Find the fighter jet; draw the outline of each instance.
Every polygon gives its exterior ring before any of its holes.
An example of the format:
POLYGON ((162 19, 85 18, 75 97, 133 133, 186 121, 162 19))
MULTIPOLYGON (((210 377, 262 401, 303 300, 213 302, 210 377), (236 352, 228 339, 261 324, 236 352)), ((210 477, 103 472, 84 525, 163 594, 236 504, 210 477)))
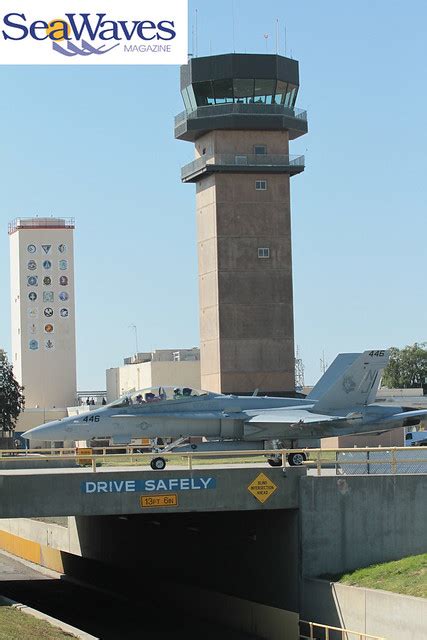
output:
MULTIPOLYGON (((385 350, 370 350, 360 354, 340 354, 310 394, 304 399, 226 395, 183 388, 162 387, 133 392, 97 410, 45 424, 25 432, 22 436, 32 441, 76 441, 108 438, 115 444, 128 444, 134 438, 171 439, 171 443, 162 450, 162 454, 153 458, 150 464, 155 471, 166 467, 165 453, 182 446, 193 436, 204 437, 205 441, 191 447, 198 451, 209 450, 299 449, 311 446, 318 447, 319 438, 340 435, 370 433, 380 433, 401 426, 412 426, 427 419, 427 410, 415 410, 405 407, 374 404, 382 372, 389 360, 389 352, 385 350)), ((293 466, 304 463, 305 454, 298 452, 288 454, 288 463, 293 466)), ((281 465, 281 456, 269 455, 268 462, 273 466, 281 465)))

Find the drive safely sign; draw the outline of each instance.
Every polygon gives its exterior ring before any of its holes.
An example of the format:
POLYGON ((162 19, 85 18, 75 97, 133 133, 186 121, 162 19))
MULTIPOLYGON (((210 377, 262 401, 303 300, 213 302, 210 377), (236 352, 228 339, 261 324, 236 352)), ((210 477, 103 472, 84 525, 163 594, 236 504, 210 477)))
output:
POLYGON ((123 493, 135 493, 158 492, 162 491, 171 492, 177 491, 200 490, 216 489, 216 478, 207 476, 194 476, 190 477, 171 478, 163 479, 133 480, 115 480, 85 481, 81 483, 81 492, 84 494, 100 494, 123 493))

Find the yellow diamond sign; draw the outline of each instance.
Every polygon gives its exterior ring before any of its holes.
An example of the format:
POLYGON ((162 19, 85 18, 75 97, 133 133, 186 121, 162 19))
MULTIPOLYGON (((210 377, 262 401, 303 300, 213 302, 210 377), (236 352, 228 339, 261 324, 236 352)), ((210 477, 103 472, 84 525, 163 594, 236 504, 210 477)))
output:
POLYGON ((256 499, 263 503, 268 500, 277 488, 277 487, 264 473, 260 473, 255 479, 248 487, 248 490, 254 495, 256 499))

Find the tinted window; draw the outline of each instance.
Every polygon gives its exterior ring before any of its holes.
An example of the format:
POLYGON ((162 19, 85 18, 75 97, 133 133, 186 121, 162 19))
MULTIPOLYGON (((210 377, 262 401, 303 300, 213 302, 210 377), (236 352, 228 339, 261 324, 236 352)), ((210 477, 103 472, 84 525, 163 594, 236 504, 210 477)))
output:
POLYGON ((287 83, 280 80, 277 81, 277 82, 275 98, 275 103, 278 104, 284 104, 287 90, 287 83))
POLYGON ((193 111, 192 110, 189 99, 187 87, 182 91, 182 95, 186 111, 189 112, 193 111))
POLYGON ((194 89, 196 100, 198 106, 203 106, 207 105, 214 104, 213 91, 212 83, 209 81, 205 82, 194 83, 194 89))
POLYGON ((214 88, 215 101, 217 105, 218 104, 230 102, 234 102, 233 83, 231 79, 229 80, 215 80, 213 84, 214 88))
POLYGON ((234 94, 236 103, 246 103, 253 102, 254 88, 254 79, 234 79, 234 94))
POLYGON ((276 84, 274 80, 255 80, 255 103, 261 102, 269 104, 273 103, 273 98, 275 90, 275 84, 276 84))
POLYGON ((284 104, 289 107, 293 107, 295 103, 296 97, 296 87, 292 85, 289 84, 287 88, 284 104))

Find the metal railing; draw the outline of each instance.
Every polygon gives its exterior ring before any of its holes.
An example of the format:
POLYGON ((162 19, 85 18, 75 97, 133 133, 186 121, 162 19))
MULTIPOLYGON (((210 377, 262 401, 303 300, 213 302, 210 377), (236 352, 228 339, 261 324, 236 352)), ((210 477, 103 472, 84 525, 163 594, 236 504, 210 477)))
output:
POLYGON ((301 640, 386 640, 384 637, 375 635, 368 634, 364 632, 357 632, 346 629, 323 624, 304 621, 300 621, 300 626, 305 632, 299 636, 301 640), (307 633, 308 635, 303 635, 307 633))
MULTIPOLYGON (((402 473, 406 465, 423 463, 425 470, 417 473, 427 473, 427 447, 398 447, 386 449, 375 448, 345 449, 273 449, 269 450, 199 451, 168 451, 162 454, 162 450, 141 452, 146 446, 136 444, 107 447, 94 447, 87 449, 72 448, 13 450, 8 449, 0 451, 0 471, 2 467, 2 462, 10 462, 18 467, 20 462, 24 465, 36 461, 74 461, 78 464, 80 458, 91 464, 95 473, 97 469, 97 464, 107 463, 111 466, 119 466, 120 464, 140 466, 148 464, 154 457, 162 456, 169 461, 184 465, 190 470, 194 468, 198 461, 205 466, 240 462, 254 465, 266 463, 266 458, 274 458, 284 468, 287 464, 288 454, 303 453, 307 458, 302 466, 315 470, 317 476, 322 476, 322 471, 334 469, 336 474, 340 473, 342 463, 339 458, 343 453, 350 452, 369 453, 381 451, 388 456, 390 469, 389 473, 397 475, 402 473), (411 453, 411 456, 399 460, 400 451, 411 453)), ((351 475, 351 466, 360 464, 360 460, 344 462, 350 469, 347 473, 351 475)), ((385 464, 383 460, 371 460, 370 464, 385 464)))
POLYGON ((8 224, 8 231, 9 235, 20 229, 43 228, 54 228, 75 229, 75 218, 43 217, 25 218, 19 217, 21 218, 16 218, 8 224))
POLYGON ((249 154, 242 152, 243 153, 225 154, 214 154, 207 156, 202 156, 184 166, 181 171, 182 178, 195 173, 210 165, 241 167, 293 167, 297 169, 305 167, 305 157, 303 156, 284 154, 249 154))
POLYGON ((227 103, 214 105, 201 106, 190 112, 184 111, 178 114, 175 118, 175 128, 190 119, 226 115, 280 115, 307 121, 307 111, 299 108, 291 108, 283 105, 259 103, 246 104, 242 103, 227 103))

